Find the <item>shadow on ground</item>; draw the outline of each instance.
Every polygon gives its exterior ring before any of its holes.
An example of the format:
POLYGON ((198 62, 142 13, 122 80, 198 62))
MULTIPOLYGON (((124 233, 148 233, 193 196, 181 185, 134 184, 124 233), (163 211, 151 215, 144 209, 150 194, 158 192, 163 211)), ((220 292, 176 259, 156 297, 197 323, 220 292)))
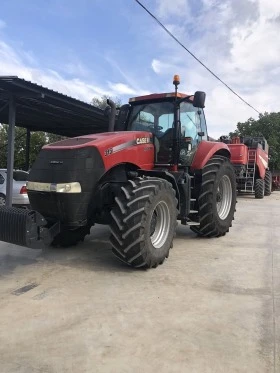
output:
MULTIPOLYGON (((78 245, 66 248, 52 247, 47 247, 42 250, 36 250, 24 248, 14 245, 4 243, 0 243, 0 275, 6 275, 13 272, 18 266, 37 265, 52 263, 68 267, 83 268, 84 270, 95 271, 124 272, 130 272, 132 268, 121 262, 113 255, 109 241, 110 232, 108 226, 97 226, 92 228, 90 236, 86 236, 85 241, 78 244, 78 245)), ((176 239, 182 239, 191 240, 197 237, 189 228, 179 224, 174 242, 176 245, 176 239)))

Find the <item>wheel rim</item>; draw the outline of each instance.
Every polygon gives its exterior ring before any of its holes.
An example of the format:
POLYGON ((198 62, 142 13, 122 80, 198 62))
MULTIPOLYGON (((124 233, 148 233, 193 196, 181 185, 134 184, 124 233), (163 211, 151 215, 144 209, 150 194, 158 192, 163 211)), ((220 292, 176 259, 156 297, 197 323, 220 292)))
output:
POLYGON ((0 197, 0 206, 5 206, 5 198, 4 197, 0 197))
POLYGON ((156 248, 160 248, 165 242, 168 236, 168 235, 170 228, 170 222, 171 220, 168 206, 164 201, 160 201, 156 206, 153 212, 153 213, 150 225, 150 237, 152 245, 156 248))
POLYGON ((232 187, 231 182, 228 176, 224 175, 221 179, 219 183, 217 191, 216 200, 217 212, 220 219, 222 220, 226 219, 230 211, 232 203, 232 187))

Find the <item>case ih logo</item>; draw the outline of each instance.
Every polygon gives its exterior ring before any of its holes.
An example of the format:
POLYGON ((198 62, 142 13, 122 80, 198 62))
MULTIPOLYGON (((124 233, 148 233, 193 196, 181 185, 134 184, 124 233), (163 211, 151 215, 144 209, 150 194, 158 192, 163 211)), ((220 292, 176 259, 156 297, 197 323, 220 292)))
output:
POLYGON ((136 139, 136 143, 137 145, 141 144, 145 144, 150 143, 150 138, 148 137, 149 138, 145 137, 141 137, 143 138, 138 138, 136 139))
POLYGON ((63 164, 63 161, 53 160, 54 161, 50 161, 49 163, 54 165, 63 164))
MULTIPOLYGON (((147 144, 151 143, 151 138, 149 137, 142 137, 140 138, 136 138, 136 141, 135 139, 121 144, 111 148, 109 148, 104 151, 104 155, 107 156, 108 156, 114 153, 121 151, 130 147, 138 145, 147 144)), ((146 150, 148 150, 147 148, 146 150)))

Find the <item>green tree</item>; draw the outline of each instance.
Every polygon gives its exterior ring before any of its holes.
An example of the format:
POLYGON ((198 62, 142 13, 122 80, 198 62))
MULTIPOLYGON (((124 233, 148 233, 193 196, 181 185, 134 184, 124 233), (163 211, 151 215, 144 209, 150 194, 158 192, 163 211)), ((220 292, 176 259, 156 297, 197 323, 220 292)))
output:
POLYGON ((66 137, 64 136, 59 135, 50 133, 47 133, 46 135, 47 143, 50 144, 66 139, 66 137))
POLYGON ((259 119, 257 120, 250 118, 244 123, 239 122, 237 125, 237 129, 229 134, 231 136, 264 136, 268 142, 270 149, 270 169, 280 170, 280 112, 276 113, 275 112, 269 113, 265 113, 259 115, 259 119))
POLYGON ((30 144, 30 168, 38 156, 38 155, 43 146, 47 143, 47 140, 46 133, 42 132, 33 132, 31 133, 30 144))
POLYGON ((110 99, 115 102, 117 108, 119 108, 122 104, 121 99, 117 97, 113 97, 113 98, 109 96, 105 95, 104 95, 100 97, 94 97, 91 102, 92 105, 103 110, 108 106, 107 101, 107 99, 110 99))
MULTIPOLYGON (((14 167, 20 169, 25 168, 26 146, 26 132, 27 134, 26 128, 16 127, 15 132, 15 140, 14 163, 14 167)), ((30 149, 30 164, 32 165, 36 158, 43 145, 45 145, 47 141, 46 133, 42 132, 31 132, 30 149)), ((0 126, 0 168, 7 168, 8 134, 8 125, 4 124, 0 126)))

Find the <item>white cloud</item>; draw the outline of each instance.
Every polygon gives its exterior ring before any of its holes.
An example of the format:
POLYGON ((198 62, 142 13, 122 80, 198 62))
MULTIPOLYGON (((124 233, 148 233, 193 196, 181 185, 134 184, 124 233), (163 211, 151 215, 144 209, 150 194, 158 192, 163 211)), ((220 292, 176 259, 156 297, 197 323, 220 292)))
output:
POLYGON ((90 70, 79 61, 76 61, 76 64, 75 62, 71 62, 67 63, 64 67, 64 72, 71 75, 76 75, 84 78, 89 76, 90 74, 90 70))
POLYGON ((163 62, 157 59, 153 59, 151 65, 151 66, 153 70, 156 74, 162 74, 167 73, 171 71, 176 71, 176 66, 172 65, 173 64, 163 62))
POLYGON ((280 2, 277 0, 269 0, 271 1, 263 0, 259 0, 260 10, 263 17, 268 18, 274 18, 275 16, 280 14, 280 2))
MULTIPOLYGON (((280 106, 278 96, 280 81, 280 43, 278 42, 280 30, 280 0, 203 0, 200 10, 189 7, 184 14, 181 8, 181 15, 188 19, 188 23, 183 23, 184 30, 180 30, 179 39, 199 58, 222 79, 241 95, 248 102, 262 112, 267 111, 280 111, 280 106), (189 14, 190 8, 193 13, 189 14)), ((181 90, 190 93, 190 89, 194 90, 205 90, 207 94, 206 111, 210 136, 219 136, 235 129, 238 121, 246 121, 250 116, 257 117, 257 113, 243 103, 205 70, 188 54, 178 45, 170 44, 171 39, 167 35, 159 39, 158 27, 155 27, 155 37, 163 52, 153 59, 151 63, 154 72, 162 76, 171 74, 174 67, 180 68, 175 72, 181 74, 181 90), (186 85, 189 89, 184 90, 182 85, 186 85)), ((163 8, 159 5, 155 14, 161 14, 163 8)), ((171 18, 165 18, 165 24, 170 23, 171 18)), ((177 23, 174 27, 178 27, 177 23)))
POLYGON ((113 83, 109 82, 109 84, 108 84, 112 91, 115 92, 116 95, 141 95, 148 94, 147 91, 136 90, 130 87, 126 84, 122 83, 113 83))
POLYGON ((184 16, 189 10, 189 5, 188 0, 172 0, 174 1, 166 0, 157 0, 157 4, 158 10, 157 14, 162 18, 167 18, 170 16, 184 17, 184 16))
POLYGON ((65 71, 73 76, 72 78, 66 78, 56 71, 46 68, 33 67, 38 65, 38 61, 34 59, 31 52, 24 52, 26 51, 16 52, 11 46, 0 40, 0 75, 15 75, 26 80, 36 83, 72 97, 82 100, 89 103, 93 97, 107 95, 112 97, 126 95, 138 95, 147 94, 147 91, 133 88, 126 84, 120 82, 118 83, 108 82, 102 85, 92 83, 75 76, 80 76, 85 77, 88 72, 85 66, 81 64, 76 64, 75 67, 72 63, 65 66, 65 71))

